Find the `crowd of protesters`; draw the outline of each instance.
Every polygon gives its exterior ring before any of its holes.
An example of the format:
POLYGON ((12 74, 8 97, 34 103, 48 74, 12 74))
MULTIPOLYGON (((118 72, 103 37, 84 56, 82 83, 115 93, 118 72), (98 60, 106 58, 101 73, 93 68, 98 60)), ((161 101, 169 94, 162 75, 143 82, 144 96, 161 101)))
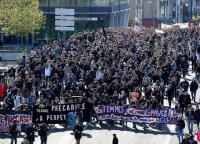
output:
POLYGON ((66 41, 60 39, 33 49, 30 53, 25 54, 21 60, 20 58, 18 68, 11 68, 8 72, 4 73, 4 80, 7 84, 7 89, 4 93, 1 109, 22 111, 27 109, 31 110, 37 106, 41 108, 49 105, 83 101, 87 103, 86 108, 82 112, 89 116, 83 121, 91 122, 91 117, 95 117, 94 106, 103 104, 106 105, 112 104, 117 105, 132 105, 138 108, 148 108, 153 109, 165 107, 174 107, 173 102, 175 102, 175 108, 180 108, 187 118, 188 126, 190 134, 193 135, 193 124, 195 120, 199 130, 200 112, 198 105, 195 110, 191 107, 191 103, 200 101, 196 97, 198 87, 198 83, 200 79, 200 42, 200 28, 188 29, 168 30, 163 34, 149 33, 143 32, 137 33, 130 29, 125 29, 117 28, 115 29, 101 29, 94 31, 87 31, 75 33, 66 41), (197 76, 190 82, 184 77, 188 74, 190 62, 192 66, 192 72, 197 76), (164 99, 168 99, 168 104, 164 103, 164 99))

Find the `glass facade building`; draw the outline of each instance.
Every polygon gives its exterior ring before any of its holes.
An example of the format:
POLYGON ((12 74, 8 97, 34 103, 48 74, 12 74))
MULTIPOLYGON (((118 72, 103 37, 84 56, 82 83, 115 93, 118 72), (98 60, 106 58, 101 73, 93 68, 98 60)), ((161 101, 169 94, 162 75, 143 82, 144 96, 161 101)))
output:
MULTIPOLYGON (((75 17, 82 18, 96 18, 96 21, 87 20, 86 22, 85 20, 79 21, 75 21, 75 32, 76 32, 89 29, 96 29, 102 27, 123 27, 128 26, 129 12, 130 11, 129 4, 129 0, 39 0, 40 4, 40 8, 46 16, 46 23, 45 25, 39 34, 33 37, 31 36, 30 35, 29 42, 34 41, 33 38, 35 39, 48 41, 56 39, 63 36, 64 35, 69 35, 73 32, 66 32, 56 31, 55 28, 55 8, 71 8, 75 9, 75 17)), ((1 36, 1 38, 4 44, 14 44, 18 43, 20 39, 15 37, 7 37, 1 36)))
POLYGON ((98 6, 96 7, 105 6, 109 6, 110 2, 109 0, 91 0, 91 2, 90 4, 90 0, 40 0, 40 6, 43 7, 60 7, 64 8, 71 7, 75 7, 80 6, 78 7, 87 6, 98 6))

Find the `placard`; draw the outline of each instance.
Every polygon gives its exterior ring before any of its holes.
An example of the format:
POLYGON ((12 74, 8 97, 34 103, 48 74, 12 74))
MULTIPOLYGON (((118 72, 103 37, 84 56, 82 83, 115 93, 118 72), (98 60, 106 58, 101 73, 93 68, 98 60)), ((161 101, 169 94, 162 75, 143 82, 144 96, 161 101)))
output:
POLYGON ((30 123, 31 121, 31 112, 27 111, 19 111, 21 112, 15 111, 9 111, 1 110, 0 113, 0 133, 9 133, 9 129, 12 124, 13 124, 14 120, 16 120, 17 124, 17 128, 19 132, 24 132, 26 128, 26 125, 30 123))
POLYGON ((69 9, 59 8, 55 8, 55 15, 69 15, 67 16, 71 15, 75 15, 75 9, 69 9))
POLYGON ((151 123, 168 124, 176 124, 177 120, 179 115, 181 115, 179 112, 174 109, 136 109, 129 106, 112 106, 110 105, 104 106, 103 105, 101 106, 96 107, 96 112, 99 120, 106 120, 110 119, 112 120, 123 121, 141 123, 151 123))
POLYGON ((62 124, 67 122, 67 116, 69 112, 74 112, 79 108, 84 109, 84 103, 82 104, 71 103, 69 104, 61 104, 49 106, 45 108, 34 108, 33 111, 33 117, 32 119, 33 123, 38 123, 55 124, 62 124))

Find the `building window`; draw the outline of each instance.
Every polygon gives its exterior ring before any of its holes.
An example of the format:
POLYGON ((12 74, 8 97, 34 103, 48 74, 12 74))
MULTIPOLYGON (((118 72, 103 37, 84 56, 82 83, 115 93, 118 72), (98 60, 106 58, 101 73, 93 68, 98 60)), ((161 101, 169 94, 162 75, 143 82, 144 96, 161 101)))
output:
POLYGON ((137 0, 137 5, 140 6, 142 5, 142 1, 141 0, 137 0))
POLYGON ((41 7, 48 7, 48 0, 40 0, 39 2, 41 7))
POLYGON ((49 0, 49 6, 52 7, 61 7, 62 3, 62 0, 49 0))

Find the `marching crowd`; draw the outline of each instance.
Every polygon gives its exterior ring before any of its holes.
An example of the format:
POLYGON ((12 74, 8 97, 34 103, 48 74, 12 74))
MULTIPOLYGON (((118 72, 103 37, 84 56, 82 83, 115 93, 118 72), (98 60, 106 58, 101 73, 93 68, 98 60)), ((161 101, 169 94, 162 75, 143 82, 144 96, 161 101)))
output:
MULTIPOLYGON (((5 95, 0 95, 2 101, 1 105, 1 109, 6 110, 14 110, 18 111, 31 110, 35 107, 42 108, 49 105, 83 101, 87 104, 87 108, 82 112, 89 116, 84 117, 82 121, 91 122, 91 117, 95 117, 94 106, 103 104, 106 105, 112 104, 117 105, 132 105, 138 108, 146 108, 155 109, 165 107, 174 107, 172 104, 175 102, 175 108, 181 108, 182 115, 186 116, 190 135, 194 135, 193 126, 195 120, 199 130, 200 112, 198 105, 194 110, 190 104, 200 101, 196 97, 198 87, 198 82, 200 79, 200 28, 190 29, 168 30, 163 34, 149 33, 142 32, 136 33, 130 29, 114 28, 116 29, 101 29, 94 31, 86 31, 75 33, 66 41, 59 39, 35 48, 29 53, 26 54, 20 59, 18 68, 12 68, 4 74, 2 82, 6 82, 7 86, 3 93, 5 95), (188 74, 190 62, 192 66, 192 72, 196 74, 191 83, 184 77, 188 74), (164 104, 164 99, 168 99, 168 105, 164 104)), ((177 131, 179 138, 179 142, 185 144, 183 140, 183 131, 185 124, 180 116, 177 126, 177 131)), ((113 120, 108 123, 114 125, 113 120)))

